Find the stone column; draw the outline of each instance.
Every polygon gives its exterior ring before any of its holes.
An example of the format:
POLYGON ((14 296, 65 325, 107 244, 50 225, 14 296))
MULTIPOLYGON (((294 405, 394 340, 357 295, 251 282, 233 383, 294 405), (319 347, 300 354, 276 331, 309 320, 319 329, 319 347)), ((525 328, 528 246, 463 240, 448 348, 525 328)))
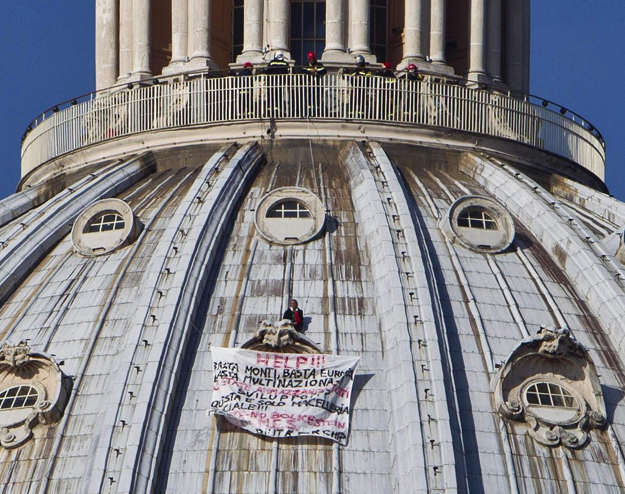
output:
POLYGON ((150 0, 133 0, 132 18, 133 20, 133 62, 132 79, 141 79, 148 78, 152 76, 150 68, 151 36, 151 31, 150 27, 151 21, 150 0))
POLYGON ((423 52, 423 17, 424 9, 423 0, 405 0, 404 41, 404 51, 401 66, 407 66, 410 62, 418 64, 426 59, 423 52))
POLYGON ((244 63, 248 61, 253 62, 257 62, 262 61, 263 33, 263 0, 244 0, 244 43, 242 52, 237 59, 237 63, 244 63))
POLYGON ((501 82, 501 51, 502 45, 501 28, 501 0, 489 0, 488 9, 488 19, 487 24, 488 28, 487 59, 487 70, 494 82, 501 82))
POLYGON ((446 0, 432 0, 431 3, 430 40, 430 56, 433 63, 440 64, 446 64, 445 53, 445 32, 446 10, 446 0))
POLYGON ((96 0, 96 24, 95 28, 96 34, 95 46, 96 72, 96 90, 107 88, 115 84, 118 74, 118 23, 117 0, 96 0))
POLYGON ((210 23, 211 25, 211 0, 190 0, 190 13, 192 17, 193 30, 191 34, 191 58, 188 69, 202 69, 204 68, 217 69, 217 65, 212 60, 210 52, 211 36, 210 23))
POLYGON ((470 40, 469 63, 469 72, 467 76, 468 79, 477 82, 482 82, 487 80, 486 73, 486 21, 485 0, 471 0, 470 11, 470 40))
POLYGON ((331 61, 344 62, 351 61, 351 57, 347 56, 345 42, 345 5, 344 0, 326 0, 326 43, 324 52, 322 57, 324 61, 331 61))
MULTIPOLYGON (((268 2, 269 10, 268 14, 269 24, 269 48, 272 56, 279 51, 283 52, 286 58, 290 58, 289 46, 288 39, 290 4, 289 0, 271 0, 268 2)), ((315 21, 311 19, 310 22, 315 21)))
POLYGON ((531 17, 530 12, 530 0, 523 0, 523 47, 522 70, 522 84, 521 89, 526 94, 530 92, 530 21, 531 17))
POLYGON ((350 46, 352 55, 356 55, 360 54, 370 58, 371 53, 370 46, 370 38, 369 34, 370 24, 369 18, 370 14, 370 4, 369 0, 350 0, 349 8, 350 28, 350 46))
POLYGON ((170 65, 178 64, 186 61, 188 54, 188 0, 172 0, 172 57, 170 65))
POLYGON ((133 22, 132 18, 133 8, 133 0, 120 0, 119 7, 119 80, 122 81, 129 77, 133 69, 133 22))
POLYGON ((505 62, 504 81, 512 91, 522 91, 523 85, 523 6, 521 1, 506 1, 506 14, 505 49, 505 62))

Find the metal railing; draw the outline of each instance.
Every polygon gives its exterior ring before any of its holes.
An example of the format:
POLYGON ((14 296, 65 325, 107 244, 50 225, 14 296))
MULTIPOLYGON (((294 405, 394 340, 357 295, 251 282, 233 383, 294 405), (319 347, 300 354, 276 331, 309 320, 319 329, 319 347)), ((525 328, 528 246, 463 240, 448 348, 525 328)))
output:
POLYGON ((22 142, 22 170, 31 170, 40 164, 69 152, 114 138, 145 132, 189 126, 264 119, 312 119, 324 121, 363 121, 442 128, 513 140, 570 159, 602 178, 604 174, 605 152, 602 138, 590 124, 573 120, 563 114, 504 93, 448 83, 444 80, 417 81, 333 74, 320 78, 297 74, 240 77, 198 78, 173 82, 115 88, 91 95, 89 99, 53 111, 32 123, 22 142))

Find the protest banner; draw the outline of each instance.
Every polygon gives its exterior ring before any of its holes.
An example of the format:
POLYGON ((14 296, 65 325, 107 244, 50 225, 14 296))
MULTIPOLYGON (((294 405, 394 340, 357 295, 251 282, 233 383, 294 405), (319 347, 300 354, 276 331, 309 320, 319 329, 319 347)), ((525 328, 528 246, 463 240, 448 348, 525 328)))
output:
POLYGON ((254 433, 272 437, 293 437, 307 435, 327 438, 346 445, 349 429, 351 391, 355 369, 360 358, 320 354, 294 354, 259 352, 239 349, 212 347, 214 382, 210 413, 224 416, 232 424, 254 433))

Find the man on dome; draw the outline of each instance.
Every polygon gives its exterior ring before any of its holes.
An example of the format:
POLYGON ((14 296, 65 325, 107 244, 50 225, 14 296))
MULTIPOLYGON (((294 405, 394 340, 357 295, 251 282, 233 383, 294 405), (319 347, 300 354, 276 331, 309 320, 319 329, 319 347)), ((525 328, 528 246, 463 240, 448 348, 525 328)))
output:
POLYGON ((289 308, 285 311, 283 315, 283 319, 291 320, 295 329, 300 332, 303 332, 303 311, 298 306, 298 301, 292 298, 289 304, 289 308))

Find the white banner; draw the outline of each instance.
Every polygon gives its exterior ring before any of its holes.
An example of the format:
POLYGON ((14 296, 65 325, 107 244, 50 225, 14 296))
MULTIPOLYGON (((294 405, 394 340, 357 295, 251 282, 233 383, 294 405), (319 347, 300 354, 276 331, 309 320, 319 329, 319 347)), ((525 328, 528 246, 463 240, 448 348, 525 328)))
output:
POLYGON ((359 357, 348 357, 319 354, 292 354, 259 352, 239 349, 212 347, 214 385, 210 413, 221 415, 235 425, 253 433, 274 437, 291 437, 308 435, 328 438, 346 445, 349 428, 351 389, 359 357))

